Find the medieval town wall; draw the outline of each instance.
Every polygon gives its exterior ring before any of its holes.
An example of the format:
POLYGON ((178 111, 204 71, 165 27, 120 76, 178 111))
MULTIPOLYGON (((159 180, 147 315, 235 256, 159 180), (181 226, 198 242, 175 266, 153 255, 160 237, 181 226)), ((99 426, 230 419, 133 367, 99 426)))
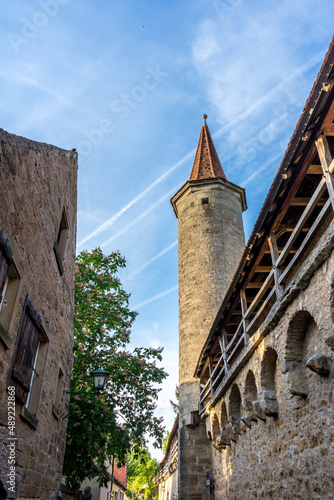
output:
POLYGON ((65 387, 69 387, 73 358, 74 271, 75 259, 77 179, 77 153, 21 138, 0 130, 0 222, 2 240, 6 239, 13 259, 12 267, 15 271, 14 280, 18 286, 3 310, 10 309, 10 317, 0 333, 0 498, 6 498, 43 499, 55 498, 59 489, 65 445, 67 419, 61 420, 68 412, 69 396, 65 396, 65 387), (13 360, 17 347, 17 339, 28 295, 41 321, 43 334, 36 362, 40 366, 33 410, 29 411, 31 400, 26 406, 16 401, 15 408, 15 443, 16 479, 15 492, 8 491, 9 451, 6 445, 9 436, 8 421, 8 398, 7 385, 13 385, 11 377, 13 360), (54 250, 57 240, 58 257, 54 250), (44 357, 40 361, 41 351, 44 357))
POLYGON ((268 323, 251 338, 249 349, 235 362, 229 379, 206 419, 207 434, 211 439, 213 490, 214 500, 292 499, 334 499, 334 444, 333 440, 334 420, 333 397, 334 351, 333 319, 334 253, 329 252, 333 247, 333 223, 325 235, 321 250, 317 248, 299 272, 299 282, 293 289, 293 299, 286 300, 286 306, 270 318, 272 326, 264 336, 268 323), (310 268, 316 267, 322 252, 327 250, 329 257, 310 277, 310 268), (304 364, 311 359, 311 369, 304 364))

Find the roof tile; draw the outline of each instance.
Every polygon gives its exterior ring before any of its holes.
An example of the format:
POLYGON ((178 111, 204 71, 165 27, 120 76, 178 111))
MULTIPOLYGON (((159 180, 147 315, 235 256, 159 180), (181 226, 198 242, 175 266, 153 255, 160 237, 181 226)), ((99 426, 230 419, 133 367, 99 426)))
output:
POLYGON ((216 150, 208 127, 205 122, 201 129, 199 140, 191 173, 189 181, 212 178, 222 178, 227 180, 219 159, 218 155, 216 150))

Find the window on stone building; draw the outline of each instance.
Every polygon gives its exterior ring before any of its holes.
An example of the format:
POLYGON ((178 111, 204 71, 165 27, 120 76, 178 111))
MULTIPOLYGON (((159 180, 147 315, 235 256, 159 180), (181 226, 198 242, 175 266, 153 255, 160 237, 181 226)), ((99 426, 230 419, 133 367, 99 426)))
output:
POLYGON ((60 222, 56 241, 54 245, 54 250, 60 274, 63 274, 63 261, 65 254, 66 245, 68 236, 69 227, 68 220, 65 208, 64 207, 62 214, 60 222))
POLYGON ((63 371, 60 367, 59 370, 58 377, 55 396, 54 404, 52 409, 54 414, 59 420, 60 416, 61 404, 62 404, 64 391, 64 375, 63 371))
POLYGON ((47 350, 48 339, 45 332, 41 318, 34 306, 29 296, 27 296, 23 312, 15 350, 13 358, 9 381, 8 385, 15 386, 15 392, 17 400, 24 405, 29 414, 23 410, 22 416, 26 417, 32 417, 30 422, 34 427, 36 423, 35 419, 38 403, 42 382, 47 350))
POLYGON ((5 348, 9 348, 10 341, 9 330, 10 324, 19 286, 19 275, 13 260, 13 253, 8 241, 5 236, 3 231, 0 227, 0 339, 5 348))
POLYGON ((208 205, 209 203, 209 198, 202 198, 201 201, 202 205, 208 205))

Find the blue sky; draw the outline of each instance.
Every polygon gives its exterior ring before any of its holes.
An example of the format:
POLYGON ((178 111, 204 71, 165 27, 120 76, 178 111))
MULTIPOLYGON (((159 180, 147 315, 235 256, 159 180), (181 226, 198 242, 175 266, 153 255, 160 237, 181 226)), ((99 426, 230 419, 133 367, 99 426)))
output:
POLYGON ((244 216, 245 233, 248 238, 318 71, 333 34, 334 3, 330 0, 281 0, 274 2, 262 0, 173 0, 168 1, 130 0, 119 1, 57 0, 23 1, 13 0, 2 8, 0 26, 2 38, 1 93, 1 127, 10 132, 67 149, 76 148, 79 154, 78 251, 99 246, 107 253, 118 248, 127 260, 127 269, 120 274, 126 290, 131 292, 131 306, 139 312, 132 335, 134 345, 163 345, 165 349, 164 365, 170 376, 162 389, 158 412, 166 417, 166 427, 171 428, 174 419, 168 400, 174 396, 178 365, 177 224, 169 199, 189 177, 204 112, 227 178, 246 188, 248 209, 244 216))

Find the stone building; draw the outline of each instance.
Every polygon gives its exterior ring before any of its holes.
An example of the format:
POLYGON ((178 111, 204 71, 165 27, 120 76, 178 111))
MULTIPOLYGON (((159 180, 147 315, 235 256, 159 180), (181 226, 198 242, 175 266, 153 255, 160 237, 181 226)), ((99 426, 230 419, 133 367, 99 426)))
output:
POLYGON ((165 454, 160 464, 160 472, 155 480, 158 490, 158 496, 159 500, 173 500, 177 499, 178 495, 178 426, 179 420, 177 417, 170 433, 165 454))
POLYGON ((208 498, 209 491, 214 500, 334 498, 334 412, 333 408, 334 338, 333 332, 334 260, 334 159, 334 48, 332 42, 246 247, 243 241, 242 211, 246 208, 244 191, 227 180, 216 153, 205 119, 190 178, 171 201, 179 223, 179 359, 180 408, 178 442, 179 500, 198 500, 208 498))
POLYGON ((0 129, 0 498, 41 499, 56 499, 59 490, 64 452, 67 420, 61 418, 68 413, 69 398, 65 396, 65 387, 69 387, 73 358, 74 271, 75 257, 77 189, 77 154, 10 134, 0 129))

